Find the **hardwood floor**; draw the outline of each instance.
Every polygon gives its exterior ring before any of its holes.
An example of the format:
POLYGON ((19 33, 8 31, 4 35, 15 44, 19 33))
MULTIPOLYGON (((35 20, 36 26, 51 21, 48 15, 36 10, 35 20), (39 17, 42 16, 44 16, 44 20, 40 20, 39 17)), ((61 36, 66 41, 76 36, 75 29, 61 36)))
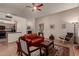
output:
MULTIPOLYGON (((2 43, 0 41, 0 56, 17 56, 16 50, 17 46, 16 48, 16 43, 8 43, 10 44, 2 43)), ((70 56, 74 56, 74 52, 73 49, 74 51, 73 46, 72 44, 67 44, 57 40, 56 42, 55 40, 55 45, 64 46, 65 47, 69 47, 70 49, 70 56)))
POLYGON ((6 45, 8 44, 0 44, 0 56, 17 56, 16 49, 16 43, 9 43, 11 44, 6 45))

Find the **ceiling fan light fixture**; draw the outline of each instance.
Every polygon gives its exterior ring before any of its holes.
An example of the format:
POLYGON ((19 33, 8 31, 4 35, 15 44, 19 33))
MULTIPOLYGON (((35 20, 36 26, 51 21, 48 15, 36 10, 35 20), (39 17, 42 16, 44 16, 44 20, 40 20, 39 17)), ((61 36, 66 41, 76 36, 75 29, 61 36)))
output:
POLYGON ((42 6, 44 6, 41 2, 40 4, 38 3, 32 3, 32 6, 25 6, 33 9, 31 10, 33 11, 37 11, 35 10, 41 11, 42 10, 42 6))
POLYGON ((37 7, 35 6, 32 8, 35 10, 37 10, 37 7))

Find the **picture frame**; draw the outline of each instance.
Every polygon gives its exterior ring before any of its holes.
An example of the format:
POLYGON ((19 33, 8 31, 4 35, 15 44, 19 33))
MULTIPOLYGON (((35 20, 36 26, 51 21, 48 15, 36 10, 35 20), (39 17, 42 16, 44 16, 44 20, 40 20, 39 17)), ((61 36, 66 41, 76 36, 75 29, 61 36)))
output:
POLYGON ((66 24, 62 24, 62 29, 65 29, 66 28, 66 24))
POLYGON ((39 24, 39 31, 42 31, 40 32, 44 31, 44 24, 39 24))
POLYGON ((49 28, 54 29, 55 27, 55 25, 53 24, 49 26, 51 27, 49 28))
POLYGON ((31 29, 31 27, 29 26, 27 26, 27 30, 31 29))

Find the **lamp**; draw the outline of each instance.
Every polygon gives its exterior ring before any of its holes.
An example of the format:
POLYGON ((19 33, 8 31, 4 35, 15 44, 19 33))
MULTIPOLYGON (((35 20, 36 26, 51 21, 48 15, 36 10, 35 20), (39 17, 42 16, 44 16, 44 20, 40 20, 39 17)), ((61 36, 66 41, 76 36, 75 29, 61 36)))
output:
POLYGON ((79 23, 77 22, 72 22, 72 23, 74 26, 74 44, 77 44, 76 39, 77 39, 76 36, 76 25, 79 23))

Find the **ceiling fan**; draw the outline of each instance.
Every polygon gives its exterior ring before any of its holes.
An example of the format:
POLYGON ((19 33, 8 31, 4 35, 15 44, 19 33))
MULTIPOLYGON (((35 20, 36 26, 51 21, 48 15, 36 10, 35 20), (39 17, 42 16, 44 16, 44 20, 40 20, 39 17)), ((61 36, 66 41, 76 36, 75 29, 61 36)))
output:
POLYGON ((39 10, 37 11, 41 11, 43 6, 45 6, 41 3, 32 3, 32 6, 27 6, 25 7, 32 8, 32 11, 39 10))

